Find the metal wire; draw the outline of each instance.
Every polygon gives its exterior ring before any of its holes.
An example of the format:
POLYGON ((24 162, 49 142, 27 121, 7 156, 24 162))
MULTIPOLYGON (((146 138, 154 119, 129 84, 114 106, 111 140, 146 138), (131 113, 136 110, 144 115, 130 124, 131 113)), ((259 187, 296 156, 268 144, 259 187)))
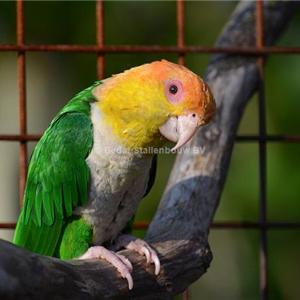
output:
MULTIPOLYGON (((184 0, 178 0, 176 1, 177 7, 176 13, 177 19, 177 47, 181 50, 184 46, 185 42, 185 32, 184 28, 185 22, 185 9, 184 0)), ((178 56, 178 64, 183 65, 184 65, 185 61, 185 54, 179 51, 178 56)), ((189 291, 187 288, 183 293, 182 295, 182 299, 184 300, 188 300, 189 298, 189 291)))
MULTIPOLYGON (((265 100, 264 77, 264 57, 258 57, 257 63, 259 74, 258 99, 258 112, 259 132, 259 136, 263 138, 259 140, 259 212, 260 210, 259 219, 260 223, 264 226, 267 221, 267 178, 266 163, 267 159, 266 144, 265 138, 266 134, 266 119, 265 100)), ((259 255, 260 261, 260 298, 264 300, 268 299, 268 256, 267 233, 265 226, 260 228, 260 251, 259 255)), ((256 45, 257 49, 263 48, 264 40, 264 29, 263 6, 262 0, 256 0, 256 45)))
MULTIPOLYGON (((236 142, 248 142, 246 143, 253 142, 265 141, 268 142, 280 142, 299 143, 300 141, 300 135, 267 135, 263 136, 255 135, 239 135, 237 136, 236 137, 236 142)), ((18 135, 4 134, 0 134, 0 141, 37 141, 41 138, 41 134, 24 134, 18 135)))
MULTIPOLYGON (((220 230, 229 229, 238 229, 247 230, 260 229, 264 228, 266 230, 293 230, 291 229, 300 230, 300 222, 282 222, 276 221, 278 222, 271 221, 260 223, 262 222, 244 221, 240 222, 240 221, 218 221, 211 224, 211 229, 222 229, 220 230)), ((147 221, 136 221, 133 226, 133 229, 138 230, 147 230, 150 223, 147 221)), ((0 223, 0 229, 14 229, 17 223, 0 223)))
MULTIPOLYGON (((203 53, 207 54, 218 53, 236 54, 250 56, 257 56, 257 64, 260 76, 258 97, 259 105, 259 135, 240 135, 236 137, 236 142, 257 142, 259 147, 259 195, 260 213, 258 222, 251 222, 247 221, 241 222, 226 221, 212 223, 211 229, 247 229, 260 231, 260 299, 268 300, 268 261, 267 230, 272 229, 283 230, 300 229, 300 222, 272 222, 267 220, 267 207, 266 146, 266 142, 300 142, 300 135, 266 135, 266 118, 264 84, 264 60, 266 55, 273 54, 300 54, 300 47, 268 47, 264 45, 264 29, 263 6, 262 0, 256 0, 256 47, 223 47, 185 46, 185 4, 184 0, 176 0, 177 10, 176 16, 177 22, 177 46, 148 45, 104 45, 104 0, 97 0, 95 9, 96 15, 96 45, 65 45, 61 44, 49 45, 25 45, 23 4, 23 0, 17 0, 16 11, 17 27, 16 31, 17 39, 16 45, 0 44, 0 52, 15 51, 18 55, 17 62, 19 98, 19 124, 20 130, 18 135, 0 134, 0 141, 13 141, 19 143, 19 164, 20 174, 19 178, 20 206, 22 205, 22 198, 25 185, 27 169, 27 142, 32 141, 38 141, 41 135, 27 134, 26 88, 26 52, 88 52, 97 54, 97 76, 100 80, 105 76, 105 54, 110 53, 178 53, 178 64, 183 64, 186 53, 203 53)), ((150 222, 144 221, 134 223, 134 229, 146 230, 150 222)), ((0 229, 15 229, 15 223, 0 223, 0 229)), ((183 293, 183 299, 190 299, 188 290, 183 293)))
MULTIPOLYGON (((19 97, 19 119, 20 135, 26 135, 27 131, 27 123, 26 100, 26 68, 25 51, 21 50, 18 51, 17 66, 19 97)), ((21 207, 23 194, 25 188, 25 184, 27 171, 27 145, 26 140, 22 140, 24 141, 20 141, 19 154, 19 170, 20 174, 19 191, 19 201, 21 207)), ((18 47, 24 47, 24 26, 23 5, 23 1, 17 1, 16 9, 17 23, 17 43, 18 47)))
MULTIPOLYGON (((96 2, 96 38, 97 46, 100 48, 104 46, 104 5, 103 0, 100 0, 96 2)), ((104 77, 105 70, 104 68, 105 64, 104 53, 98 52, 97 53, 97 75, 98 79, 103 79, 104 77)))
MULTIPOLYGON (((184 48, 185 40, 185 31, 184 33, 185 25, 185 9, 184 0, 177 0, 177 8, 176 12, 177 16, 177 46, 179 49, 179 50, 184 48)), ((178 63, 182 65, 184 65, 185 60, 184 62, 185 53, 178 51, 180 52, 176 52, 179 54, 178 63)))
POLYGON ((217 47, 195 46, 172 46, 150 45, 105 45, 101 46, 97 45, 55 44, 32 44, 22 45, 0 44, 0 52, 22 51, 25 52, 77 52, 82 53, 82 52, 103 54, 112 53, 129 53, 133 54, 154 53, 169 53, 184 54, 193 53, 212 54, 219 53, 234 54, 244 56, 259 56, 273 54, 273 55, 288 54, 293 54, 297 55, 300 54, 300 47, 284 47, 264 46, 258 49, 255 47, 217 47))

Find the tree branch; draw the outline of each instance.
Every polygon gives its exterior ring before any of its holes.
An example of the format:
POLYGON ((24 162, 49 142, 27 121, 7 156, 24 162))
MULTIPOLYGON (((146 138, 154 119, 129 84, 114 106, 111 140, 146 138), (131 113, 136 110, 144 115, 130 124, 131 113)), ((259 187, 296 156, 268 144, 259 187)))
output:
MULTIPOLYGON (((4 241, 0 241, 0 299, 171 299, 174 295, 183 291, 206 271, 212 258, 207 239, 208 232, 223 188, 228 168, 235 136, 242 113, 250 97, 257 87, 258 76, 255 58, 220 54, 213 57, 207 71, 206 78, 217 101, 217 116, 211 124, 200 130, 196 138, 190 143, 190 147, 203 147, 199 154, 191 151, 178 154, 165 192, 156 215, 149 228, 147 238, 158 251, 162 265, 162 270, 158 277, 154 276, 153 267, 146 266, 143 258, 127 250, 122 252, 133 262, 133 270, 134 290, 128 291, 126 280, 120 278, 114 268, 104 261, 72 261, 68 262, 28 252, 4 241)), ((216 44, 220 47, 241 46, 255 46, 255 21, 255 2, 246 1, 239 4, 224 29, 216 44)), ((273 44, 291 16, 297 2, 268 2, 264 3, 266 44, 273 44)))

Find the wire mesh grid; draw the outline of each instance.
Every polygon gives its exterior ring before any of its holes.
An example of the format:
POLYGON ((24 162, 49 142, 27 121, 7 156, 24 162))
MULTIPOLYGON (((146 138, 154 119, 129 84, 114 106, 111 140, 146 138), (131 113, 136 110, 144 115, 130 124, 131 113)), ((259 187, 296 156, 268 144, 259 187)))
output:
MULTIPOLYGON (((20 131, 18 135, 0 134, 0 141, 15 141, 19 143, 19 188, 20 192, 19 196, 20 206, 22 205, 22 198, 26 180, 27 166, 27 142, 39 141, 40 135, 34 135, 27 132, 26 89, 26 52, 88 52, 97 54, 97 75, 99 80, 104 77, 105 63, 105 54, 110 53, 178 53, 178 64, 184 64, 186 53, 201 53, 205 54, 222 53, 257 56, 257 63, 260 76, 258 94, 258 107, 259 135, 240 135, 236 137, 236 142, 254 142, 259 144, 259 218, 258 222, 233 221, 216 222, 212 224, 212 229, 257 229, 260 233, 260 281, 260 299, 268 300, 268 261, 267 230, 272 229, 300 229, 300 222, 273 222, 267 220, 267 188, 266 167, 267 155, 266 146, 268 142, 300 142, 300 135, 267 135, 266 130, 266 117, 264 83, 264 62, 266 54, 300 54, 300 48, 294 47, 270 47, 264 46, 264 27, 263 4, 262 0, 256 0, 256 47, 223 47, 185 46, 185 5, 184 0, 176 0, 177 10, 176 14, 177 20, 177 46, 143 45, 104 45, 104 0, 97 0, 95 8, 96 18, 96 45, 65 45, 61 44, 45 45, 25 44, 23 0, 16 0, 16 31, 17 41, 16 45, 6 44, 0 44, 0 52, 17 52, 17 70, 19 101, 19 123, 20 131)), ((134 229, 145 229, 149 226, 147 220, 134 223, 134 229)), ((15 223, 4 223, 0 221, 0 229, 15 229, 15 223)), ((190 299, 188 290, 182 294, 183 299, 190 299)))

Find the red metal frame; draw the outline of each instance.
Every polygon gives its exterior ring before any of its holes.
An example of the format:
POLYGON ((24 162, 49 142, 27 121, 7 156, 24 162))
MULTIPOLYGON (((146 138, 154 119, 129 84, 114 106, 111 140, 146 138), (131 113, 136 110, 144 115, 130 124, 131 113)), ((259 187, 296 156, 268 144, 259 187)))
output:
MULTIPOLYGON (((260 210, 259 220, 262 225, 265 225, 267 221, 267 177, 266 157, 267 153, 266 148, 266 142, 264 138, 259 141, 259 212, 260 210)), ((260 295, 261 299, 268 299, 268 254, 267 231, 265 226, 260 228, 260 250, 259 254, 260 262, 260 295)), ((264 79, 264 57, 258 57, 257 64, 259 72, 258 104, 259 136, 263 138, 266 136, 266 119, 265 102, 264 79)), ((256 49, 262 49, 264 42, 264 29, 263 6, 263 1, 256 1, 256 49)))
MULTIPOLYGON (((100 48, 104 47, 104 5, 103 1, 97 1, 96 4, 96 42, 98 47, 100 48)), ((97 75, 98 79, 103 79, 104 77, 105 68, 105 63, 104 54, 99 51, 97 51, 97 75)))
POLYGON ((130 53, 134 54, 145 53, 172 53, 183 54, 194 53, 211 54, 218 53, 235 54, 247 56, 263 56, 271 54, 281 55, 282 54, 300 54, 300 47, 286 47, 264 46, 258 49, 255 47, 218 47, 196 46, 179 46, 143 45, 102 45, 104 46, 96 45, 79 45, 71 44, 73 45, 61 44, 36 44, 20 45, 0 44, 0 52, 22 51, 25 52, 80 52, 105 54, 112 53, 130 53))
MULTIPOLYGON (((260 231, 260 298, 264 300, 268 299, 268 261, 267 230, 272 229, 300 229, 300 222, 271 222, 267 220, 267 209, 266 146, 267 142, 300 142, 300 135, 293 136, 289 135, 266 135, 266 118, 264 84, 264 59, 267 54, 300 54, 300 47, 272 47, 264 46, 264 29, 263 6, 262 0, 256 0, 256 47, 223 47, 185 46, 185 21, 184 0, 177 0, 177 46, 143 45, 104 45, 104 0, 96 0, 96 45, 32 45, 25 44, 24 27, 23 0, 17 0, 16 10, 17 26, 16 25, 17 45, 0 44, 0 52, 13 51, 18 53, 17 63, 19 98, 19 121, 20 133, 16 135, 0 134, 0 141, 14 141, 19 142, 19 163, 20 175, 19 179, 20 195, 20 207, 22 203, 22 198, 25 185, 27 169, 27 142, 32 141, 39 141, 40 135, 27 134, 26 89, 26 52, 91 52, 97 54, 97 75, 98 79, 104 78, 105 68, 105 54, 110 53, 178 53, 178 64, 184 64, 186 53, 203 53, 207 54, 222 53, 257 56, 257 62, 260 78, 258 95, 259 107, 259 135, 241 135, 236 138, 236 142, 257 142, 259 146, 259 195, 260 213, 258 222, 235 222, 229 221, 212 223, 212 229, 256 229, 260 231)), ((145 221, 135 222, 134 229, 146 229, 149 223, 145 221)), ((15 229, 15 223, 0 223, 0 229, 15 229)), ((189 299, 188 290, 183 293, 183 299, 189 299)))
MULTIPOLYGON (((21 50, 18 50, 18 55, 17 68, 18 76, 19 98, 19 119, 20 135, 26 135, 27 131, 27 122, 26 99, 26 68, 25 51, 21 50)), ((19 158, 20 179, 19 188, 20 196, 19 194, 20 203, 20 207, 22 204, 22 198, 25 185, 27 170, 27 144, 25 139, 24 141, 20 141, 19 158)), ((23 1, 17 1, 17 9, 16 13, 17 19, 17 43, 18 47, 24 47, 24 26, 23 5, 23 1)))

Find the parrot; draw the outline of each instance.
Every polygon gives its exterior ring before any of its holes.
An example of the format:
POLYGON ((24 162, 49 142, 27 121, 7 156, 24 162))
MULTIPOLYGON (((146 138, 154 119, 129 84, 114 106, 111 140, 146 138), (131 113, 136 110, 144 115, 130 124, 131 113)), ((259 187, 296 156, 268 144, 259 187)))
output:
POLYGON ((148 264, 153 264, 155 276, 159 274, 161 268, 158 255, 154 248, 145 241, 131 236, 129 230, 140 201, 148 194, 154 183, 157 161, 157 155, 150 150, 161 147, 170 141, 176 144, 171 151, 179 150, 194 136, 198 128, 208 123, 215 113, 215 101, 209 86, 197 75, 185 67, 165 60, 160 60, 141 65, 99 81, 75 95, 57 114, 38 142, 31 156, 23 198, 23 203, 16 227, 13 242, 17 245, 36 253, 65 260, 74 259, 103 259, 114 266, 122 278, 127 281, 129 290, 133 288, 132 265, 128 259, 116 251, 123 248, 132 250, 139 255, 144 256, 148 264))

